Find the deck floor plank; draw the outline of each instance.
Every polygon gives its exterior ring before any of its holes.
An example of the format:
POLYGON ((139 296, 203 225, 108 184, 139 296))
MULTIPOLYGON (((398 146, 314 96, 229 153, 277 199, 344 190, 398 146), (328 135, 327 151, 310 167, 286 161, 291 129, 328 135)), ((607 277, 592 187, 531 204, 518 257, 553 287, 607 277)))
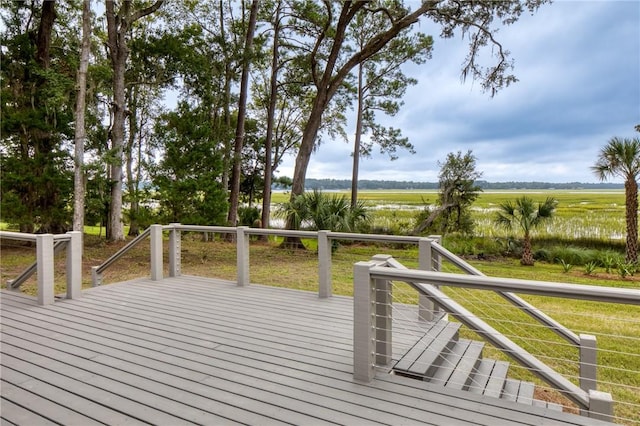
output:
MULTIPOLYGON (((370 384, 352 380, 353 299, 342 295, 320 300, 316 293, 255 285, 240 287, 228 281, 185 276, 155 282, 143 279, 85 290, 79 300, 59 300, 49 306, 37 306, 31 297, 2 290, 2 328, 2 424, 46 424, 47 420, 69 424, 88 424, 92 421, 114 424, 233 424, 435 424, 534 425, 551 423, 585 425, 599 422, 546 409, 506 402, 380 372, 370 384)), ((394 309, 394 355, 398 344, 406 351, 425 333, 425 325, 416 320, 416 308, 398 304, 394 309)))

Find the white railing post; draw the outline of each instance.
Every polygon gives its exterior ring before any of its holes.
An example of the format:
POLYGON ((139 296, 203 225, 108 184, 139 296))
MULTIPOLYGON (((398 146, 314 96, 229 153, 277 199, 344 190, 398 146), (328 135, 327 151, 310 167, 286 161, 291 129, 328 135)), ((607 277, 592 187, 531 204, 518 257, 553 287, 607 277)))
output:
POLYGON ((588 417, 609 422, 613 422, 613 400, 611 394, 594 390, 589 390, 589 412, 588 417))
POLYGON ((103 275, 98 272, 98 266, 92 266, 91 269, 92 287, 97 287, 101 285, 102 285, 102 276, 103 275))
POLYGON ((354 322, 353 351, 354 379, 360 381, 369 382, 375 377, 375 312, 374 308, 375 300, 375 289, 370 276, 370 268, 376 265, 372 262, 357 262, 354 266, 354 322))
MULTIPOLYGON (((423 238, 418 241, 419 253, 419 264, 418 268, 421 270, 430 271, 434 271, 434 258, 432 248, 432 239, 428 238, 423 238)), ((437 319, 437 313, 439 309, 437 307, 425 294, 419 294, 419 306, 418 315, 420 320, 427 321, 433 321, 437 319)))
POLYGON ((151 280, 158 281, 163 279, 163 251, 162 232, 163 230, 162 225, 150 225, 150 258, 151 280))
POLYGON ((597 342, 595 336, 586 334, 579 334, 580 342, 580 388, 586 391, 597 389, 597 342))
POLYGON ((37 272, 37 301, 39 305, 47 305, 54 302, 54 254, 53 247, 54 243, 52 234, 42 234, 36 236, 36 250, 37 272))
POLYGON ((181 224, 177 223, 171 223, 170 225, 174 227, 170 229, 169 238, 169 277, 176 277, 181 275, 181 231, 177 227, 181 224))
POLYGON ((81 296, 82 282, 82 266, 83 234, 79 231, 66 232, 70 236, 70 240, 67 244, 66 255, 66 267, 67 289, 66 297, 69 299, 74 299, 81 296))
MULTIPOLYGON (((431 270, 439 272, 441 271, 442 261, 440 254, 436 252, 437 253, 433 253, 432 258, 432 268, 431 270)), ((435 242, 440 245, 442 244, 442 236, 440 235, 431 235, 427 238, 434 242, 435 242)))
POLYGON ((318 251, 319 285, 319 298, 327 298, 332 296, 331 255, 331 242, 329 238, 329 230, 318 231, 318 251))
MULTIPOLYGON (((579 384, 581 389, 587 392, 593 390, 597 390, 597 344, 595 336, 586 334, 579 334, 579 384)), ((581 415, 586 416, 590 415, 588 410, 580 410, 581 415)))
POLYGON ((236 227, 237 236, 236 234, 237 254, 237 286, 246 286, 250 284, 249 251, 249 235, 245 231, 249 228, 245 226, 236 227))

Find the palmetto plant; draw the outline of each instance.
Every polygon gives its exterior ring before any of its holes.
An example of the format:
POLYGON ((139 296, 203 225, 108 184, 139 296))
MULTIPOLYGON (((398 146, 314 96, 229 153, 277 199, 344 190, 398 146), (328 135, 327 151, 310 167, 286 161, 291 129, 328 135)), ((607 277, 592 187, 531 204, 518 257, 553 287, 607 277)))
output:
POLYGON ((624 178, 626 209, 626 263, 637 263, 638 239, 638 186, 637 179, 640 172, 640 138, 624 139, 614 137, 602 148, 596 163, 591 169, 601 181, 616 176, 624 178))
POLYGON ((557 200, 552 197, 548 197, 544 203, 537 203, 526 195, 516 199, 515 202, 509 201, 502 203, 496 215, 495 220, 495 224, 511 229, 518 228, 524 232, 523 248, 521 264, 530 266, 534 264, 530 232, 542 223, 551 219, 555 211, 557 204, 557 200))
POLYGON ((345 195, 332 194, 330 195, 318 190, 310 192, 306 192, 296 197, 291 201, 282 205, 280 212, 284 217, 292 218, 296 229, 300 229, 304 226, 317 230, 327 230, 347 232, 352 232, 357 230, 359 226, 369 221, 369 215, 363 202, 359 202, 352 208, 349 201, 345 195))

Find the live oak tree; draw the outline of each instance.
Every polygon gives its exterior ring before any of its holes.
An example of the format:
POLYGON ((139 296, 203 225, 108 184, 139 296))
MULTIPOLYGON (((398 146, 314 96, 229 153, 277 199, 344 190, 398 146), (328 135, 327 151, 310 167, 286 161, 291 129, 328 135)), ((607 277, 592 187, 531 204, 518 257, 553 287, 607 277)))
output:
POLYGON ((626 262, 635 264, 638 260, 638 178, 640 174, 640 138, 624 138, 613 137, 601 150, 595 165, 591 169, 600 180, 606 180, 612 177, 617 176, 624 179, 625 191, 626 239, 626 262))
POLYGON ((107 23, 107 48, 113 71, 113 98, 112 103, 113 119, 110 131, 111 151, 110 170, 111 198, 107 234, 107 238, 112 241, 124 240, 124 230, 122 216, 123 182, 123 150, 125 139, 125 123, 127 112, 125 78, 125 73, 130 51, 128 45, 128 38, 133 24, 140 19, 157 11, 162 5, 165 0, 159 0, 147 7, 135 9, 132 0, 123 0, 119 2, 114 1, 105 1, 105 11, 107 23))
MULTIPOLYGON (((440 26, 442 37, 451 38, 459 30, 469 41, 469 52, 462 66, 462 77, 479 80, 482 88, 492 94, 516 81, 516 77, 508 73, 513 65, 508 53, 496 38, 492 25, 496 19, 504 24, 513 24, 525 10, 534 11, 546 0, 529 0, 502 2, 490 1, 463 2, 430 0, 424 1, 414 10, 410 10, 398 1, 386 7, 377 2, 345 1, 339 3, 326 0, 321 3, 309 1, 299 2, 300 36, 313 41, 308 47, 308 62, 316 91, 313 98, 311 111, 302 138, 295 164, 291 194, 292 200, 303 193, 306 173, 322 121, 323 112, 354 68, 377 53, 399 34, 416 23, 422 18, 432 21, 440 26), (348 28, 359 13, 367 13, 387 17, 379 29, 364 45, 360 50, 348 52, 344 49, 348 28), (480 59, 480 53, 486 45, 490 47, 491 57, 494 61, 490 66, 483 66, 480 59)), ((290 229, 294 224, 291 219, 287 221, 290 229)))

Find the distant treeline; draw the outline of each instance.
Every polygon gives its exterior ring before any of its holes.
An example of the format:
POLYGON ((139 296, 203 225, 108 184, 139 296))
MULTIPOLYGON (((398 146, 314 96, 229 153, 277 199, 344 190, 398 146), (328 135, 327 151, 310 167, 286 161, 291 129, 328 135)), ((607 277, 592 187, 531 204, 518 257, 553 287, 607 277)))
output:
MULTIPOLYGON (((567 190, 572 189, 624 189, 624 184, 608 183, 582 183, 578 182, 564 183, 534 182, 497 182, 477 181, 478 185, 485 190, 508 190, 515 189, 530 190, 539 189, 544 190, 559 189, 563 189, 567 190)), ((438 182, 394 181, 370 180, 360 180, 357 187, 361 190, 417 190, 421 189, 430 190, 434 190, 438 189, 438 182)), ((351 187, 351 180, 327 179, 311 179, 307 178, 304 185, 308 189, 335 190, 349 190, 351 187)))

